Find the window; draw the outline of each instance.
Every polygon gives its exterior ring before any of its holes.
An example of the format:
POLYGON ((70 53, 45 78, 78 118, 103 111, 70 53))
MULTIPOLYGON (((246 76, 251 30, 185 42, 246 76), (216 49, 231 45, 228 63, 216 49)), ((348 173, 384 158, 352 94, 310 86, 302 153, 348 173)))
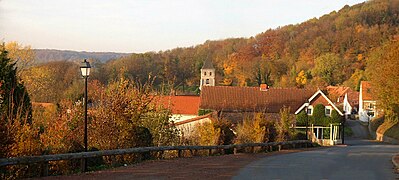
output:
POLYGON ((204 76, 206 76, 206 70, 204 73, 204 76))
POLYGON ((207 85, 210 84, 209 81, 209 79, 206 79, 206 83, 207 85))
POLYGON ((312 115, 312 109, 310 108, 307 109, 307 114, 310 115, 312 115))
POLYGON ((330 116, 331 114, 331 109, 327 108, 325 108, 325 112, 326 116, 330 116))
POLYGON ((368 107, 369 109, 373 109, 374 108, 374 104, 373 103, 369 103, 368 107))
POLYGON ((375 115, 374 111, 368 111, 367 114, 368 116, 372 117, 376 116, 375 115))
POLYGON ((212 76, 212 72, 209 72, 209 75, 212 76))

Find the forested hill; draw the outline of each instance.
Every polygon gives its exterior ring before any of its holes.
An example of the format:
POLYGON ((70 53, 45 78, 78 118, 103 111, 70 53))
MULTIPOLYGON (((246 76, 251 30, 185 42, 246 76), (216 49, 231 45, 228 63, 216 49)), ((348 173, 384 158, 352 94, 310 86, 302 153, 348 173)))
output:
POLYGON ((157 75, 158 83, 168 84, 174 88, 193 86, 198 86, 199 78, 199 71, 205 59, 210 59, 216 68, 218 85, 256 86, 260 83, 267 83, 273 86, 287 87, 292 86, 304 87, 309 86, 338 85, 346 85, 355 88, 361 79, 368 79, 363 73, 367 67, 366 63, 371 51, 393 40, 399 31, 399 0, 373 0, 352 6, 346 6, 337 12, 332 12, 319 18, 314 18, 296 25, 290 25, 268 30, 250 38, 237 38, 215 41, 207 41, 203 44, 186 48, 179 48, 157 53, 136 54, 105 63, 104 70, 108 80, 117 78, 118 74, 122 74, 127 77, 145 79, 149 73, 157 75))
POLYGON ((34 49, 34 51, 36 55, 36 59, 38 63, 43 63, 53 61, 71 61, 85 59, 95 59, 102 62, 105 62, 112 59, 116 59, 124 56, 128 56, 130 54, 125 53, 103 52, 88 52, 82 51, 84 52, 72 51, 64 50, 44 49, 34 49))
MULTIPOLYGON (((332 85, 344 85, 357 89, 361 80, 370 80, 368 71, 376 66, 368 66, 370 59, 380 59, 378 54, 388 54, 389 48, 383 48, 391 43, 399 43, 399 0, 374 0, 352 6, 346 6, 337 12, 331 12, 319 18, 315 18, 296 25, 289 25, 265 31, 250 38, 236 38, 214 41, 209 40, 202 44, 193 47, 179 48, 161 52, 152 52, 137 54, 133 54, 102 63, 93 63, 92 80, 96 79, 105 84, 114 80, 118 80, 122 77, 143 82, 148 80, 149 75, 156 76, 153 86, 163 90, 174 90, 179 93, 183 90, 188 93, 198 92, 200 72, 203 62, 207 59, 211 60, 216 70, 216 85, 233 86, 257 86, 261 83, 266 83, 274 87, 310 87, 332 85)), ((38 89, 33 85, 29 85, 29 78, 33 78, 38 82, 38 78, 32 75, 36 73, 49 72, 46 76, 51 79, 71 79, 68 73, 56 73, 68 66, 59 62, 52 62, 24 71, 28 75, 22 78, 29 89, 38 89)), ((65 94, 60 87, 54 90, 55 94, 65 94)), ((70 83, 60 82, 60 86, 71 88, 70 83)), ((47 88, 43 93, 45 98, 56 99, 49 96, 47 88)), ((48 100, 32 97, 37 101, 45 102, 48 100)), ((73 67, 70 72, 76 73, 77 67, 73 67)), ((374 63, 379 66, 383 66, 382 63, 374 63)))

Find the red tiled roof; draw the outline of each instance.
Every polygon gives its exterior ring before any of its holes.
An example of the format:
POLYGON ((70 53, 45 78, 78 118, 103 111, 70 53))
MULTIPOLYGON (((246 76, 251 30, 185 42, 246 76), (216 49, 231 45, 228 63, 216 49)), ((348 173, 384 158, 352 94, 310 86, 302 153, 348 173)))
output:
POLYGON ((208 109, 226 111, 261 111, 269 113, 278 113, 282 107, 286 106, 291 108, 291 112, 294 112, 314 94, 315 90, 306 89, 290 88, 271 88, 266 91, 260 91, 259 87, 243 87, 221 86, 204 86, 201 93, 200 109, 208 109))
POLYGON ((370 83, 371 82, 366 81, 362 81, 361 83, 362 93, 362 99, 365 100, 375 100, 372 95, 371 88, 372 90, 372 87, 370 83))
POLYGON ((345 94, 348 94, 348 100, 351 106, 356 106, 358 105, 359 97, 359 92, 355 91, 348 87, 336 86, 327 86, 327 88, 326 88, 328 92, 330 100, 334 101, 332 102, 337 102, 338 99, 339 101, 339 103, 343 103, 345 96, 345 94))
POLYGON ((173 114, 185 114, 196 115, 198 114, 200 98, 199 96, 163 96, 160 98, 160 102, 167 108, 171 109, 173 114))
POLYGON ((339 97, 339 101, 342 102, 344 98, 346 92, 347 93, 350 89, 349 87, 337 86, 328 86, 326 87, 328 94, 329 98, 334 102, 336 102, 338 99, 339 97))
POLYGON ((353 107, 358 106, 359 104, 359 95, 360 93, 356 91, 351 90, 349 91, 348 92, 348 98, 349 104, 353 107))

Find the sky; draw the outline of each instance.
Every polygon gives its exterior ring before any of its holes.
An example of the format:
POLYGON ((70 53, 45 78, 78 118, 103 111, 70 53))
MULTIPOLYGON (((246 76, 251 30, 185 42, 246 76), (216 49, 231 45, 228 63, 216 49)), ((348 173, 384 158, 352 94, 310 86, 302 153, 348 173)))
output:
POLYGON ((363 2, 363 0, 221 0, 86 0, 0 0, 0 41, 16 41, 21 44, 28 45, 36 49, 52 49, 86 51, 139 53, 151 51, 163 51, 179 47, 189 47, 203 43, 207 40, 219 40, 228 38, 249 37, 254 36, 269 29, 290 24, 297 24, 312 18, 321 16, 340 9, 346 5, 352 5, 363 2))

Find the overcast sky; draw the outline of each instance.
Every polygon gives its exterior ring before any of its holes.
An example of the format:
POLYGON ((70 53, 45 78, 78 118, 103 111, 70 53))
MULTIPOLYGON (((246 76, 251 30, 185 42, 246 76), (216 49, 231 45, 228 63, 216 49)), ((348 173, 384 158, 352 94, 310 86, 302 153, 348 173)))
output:
POLYGON ((30 45, 34 48, 41 48, 84 51, 140 52, 166 50, 178 47, 194 46, 209 40, 216 40, 234 37, 252 37, 270 28, 303 22, 314 17, 319 17, 332 11, 341 9, 345 5, 354 5, 365 0, 113 0, 0 0, 0 41, 16 41, 25 45, 30 45))

